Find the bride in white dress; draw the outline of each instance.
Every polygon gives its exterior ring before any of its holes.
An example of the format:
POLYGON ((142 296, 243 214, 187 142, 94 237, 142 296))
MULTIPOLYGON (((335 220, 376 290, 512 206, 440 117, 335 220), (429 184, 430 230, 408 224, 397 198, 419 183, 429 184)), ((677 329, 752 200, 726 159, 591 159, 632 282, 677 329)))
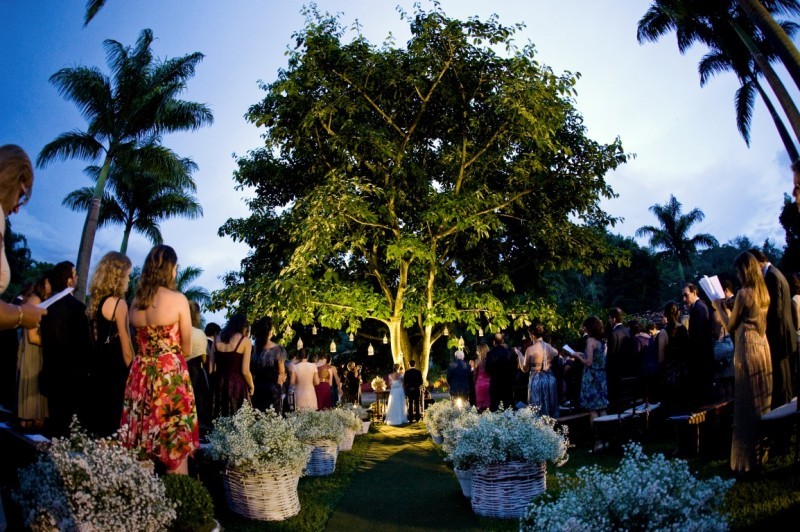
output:
POLYGON ((401 425, 408 424, 406 399, 403 387, 403 376, 400 372, 400 364, 395 364, 393 373, 389 375, 390 383, 390 391, 387 410, 384 422, 388 425, 401 425))

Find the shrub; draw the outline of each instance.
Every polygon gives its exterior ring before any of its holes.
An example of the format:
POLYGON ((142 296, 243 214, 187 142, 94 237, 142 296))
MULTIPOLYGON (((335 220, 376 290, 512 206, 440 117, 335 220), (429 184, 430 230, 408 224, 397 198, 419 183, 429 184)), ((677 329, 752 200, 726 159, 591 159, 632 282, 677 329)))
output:
POLYGON ((162 477, 168 499, 176 505, 176 517, 171 529, 177 532, 191 532, 211 529, 214 524, 213 518, 214 514, 213 501, 206 487, 198 480, 189 476, 168 474, 162 477))

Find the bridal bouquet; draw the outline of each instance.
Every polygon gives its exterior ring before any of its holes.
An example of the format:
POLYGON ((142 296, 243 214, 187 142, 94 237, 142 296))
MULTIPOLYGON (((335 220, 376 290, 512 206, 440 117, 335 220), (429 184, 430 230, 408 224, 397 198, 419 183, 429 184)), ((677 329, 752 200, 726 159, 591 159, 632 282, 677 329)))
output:
POLYGON ((558 466, 563 465, 568 459, 567 452, 569 445, 565 428, 556 426, 555 420, 547 416, 539 416, 535 409, 526 408, 517 411, 511 410, 500 410, 496 412, 485 412, 479 416, 477 422, 462 428, 449 456, 455 467, 462 470, 510 462, 526 462, 539 463, 549 461, 558 466))
POLYGON ((209 452, 212 458, 225 461, 230 466, 240 470, 258 473, 276 469, 287 470, 300 474, 307 463, 311 450, 309 446, 303 445, 295 435, 294 426, 278 414, 271 410, 265 412, 251 407, 246 401, 238 412, 230 417, 220 417, 213 421, 214 429, 209 435, 209 452))
POLYGON ((558 497, 538 499, 529 506, 520 523, 520 530, 574 530, 579 531, 631 529, 634 523, 637 530, 676 530, 719 531, 728 530, 728 524, 721 510, 727 491, 735 482, 715 477, 701 481, 693 476, 685 460, 665 458, 662 454, 645 455, 639 444, 633 443, 625 446, 625 455, 616 471, 604 472, 598 466, 582 467, 577 471, 577 482, 570 482, 573 486, 562 491, 558 497))
POLYGON ((14 494, 21 507, 25 525, 34 531, 55 530, 96 530, 101 531, 124 530, 168 530, 176 517, 174 503, 166 496, 165 487, 154 471, 152 462, 139 462, 135 452, 120 446, 116 441, 109 439, 93 440, 74 423, 69 437, 53 439, 47 451, 34 463, 19 471, 19 490, 14 494))

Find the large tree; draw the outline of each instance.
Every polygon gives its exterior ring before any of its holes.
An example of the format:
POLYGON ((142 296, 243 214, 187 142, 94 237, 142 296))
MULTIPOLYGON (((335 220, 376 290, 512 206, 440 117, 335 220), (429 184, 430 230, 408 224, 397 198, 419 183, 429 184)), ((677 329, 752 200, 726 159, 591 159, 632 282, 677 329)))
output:
POLYGON ((572 267, 587 273, 627 259, 625 254, 609 246, 601 230, 617 221, 599 208, 599 198, 614 195, 604 176, 627 159, 618 140, 606 145, 590 140, 572 101, 576 79, 571 74, 557 75, 535 60, 533 45, 517 48, 511 39, 519 27, 503 27, 494 16, 487 21, 450 19, 438 9, 401 15, 410 23, 411 37, 404 48, 390 41, 376 47, 357 34, 349 43, 338 18, 308 8, 306 26, 294 36, 297 44, 276 81, 263 86, 267 96, 249 110, 248 119, 263 128, 266 145, 239 159, 235 180, 255 191, 250 218, 228 221, 219 232, 246 242, 254 249, 239 273, 227 276, 225 289, 215 294, 217 305, 238 305, 255 317, 269 312, 282 328, 296 322, 360 331, 362 321, 371 320, 388 333, 394 361, 415 359, 426 370, 432 344, 454 325, 476 332, 481 326, 487 333, 555 312, 543 292, 522 294, 516 283, 534 287, 544 271, 572 267))
MULTIPOLYGON (((163 240, 159 225, 161 221, 173 217, 196 218, 202 216, 203 210, 192 193, 196 191, 196 186, 191 174, 198 167, 191 159, 181 158, 166 148, 160 147, 167 156, 173 156, 175 160, 170 173, 148 172, 137 155, 138 150, 116 161, 109 172, 106 191, 102 201, 98 217, 98 227, 109 225, 121 225, 124 230, 119 252, 126 253, 130 234, 134 230, 144 235, 154 244, 162 244, 163 240)), ((68 194, 62 202, 65 206, 78 211, 87 211, 91 206, 95 190, 90 187, 83 187, 68 194)), ((96 166, 91 166, 85 171, 96 183, 102 170, 96 166)))
POLYGON ((185 90, 187 82, 194 74, 196 66, 204 57, 200 52, 169 59, 155 59, 151 47, 154 38, 151 30, 145 28, 132 48, 113 40, 104 41, 111 78, 93 67, 69 67, 56 72, 50 79, 64 97, 75 102, 88 123, 85 131, 76 130, 63 133, 44 147, 38 157, 37 166, 42 167, 57 159, 78 158, 102 162, 83 230, 77 260, 78 284, 75 295, 80 299, 84 297, 100 208, 109 172, 117 157, 135 147, 139 150, 142 167, 146 171, 161 174, 175 173, 176 158, 164 154, 157 144, 151 145, 150 140, 165 133, 196 129, 213 121, 212 113, 206 105, 178 99, 178 95, 185 90))
POLYGON ((673 258, 676 262, 680 279, 686 280, 685 272, 698 252, 698 248, 714 247, 719 245, 715 237, 706 233, 698 233, 693 236, 688 236, 692 227, 704 219, 704 213, 696 208, 685 214, 682 211, 682 204, 672 194, 665 205, 655 204, 648 209, 656 216, 660 227, 649 225, 643 226, 636 230, 635 236, 649 238, 649 245, 659 251, 657 256, 664 258, 673 258))

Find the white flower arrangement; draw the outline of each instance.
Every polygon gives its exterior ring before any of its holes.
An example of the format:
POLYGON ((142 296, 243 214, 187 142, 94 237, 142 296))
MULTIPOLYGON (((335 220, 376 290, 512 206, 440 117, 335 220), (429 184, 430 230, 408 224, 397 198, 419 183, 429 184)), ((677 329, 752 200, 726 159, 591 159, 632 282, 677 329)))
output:
POLYGON ((358 404, 348 403, 342 403, 340 408, 351 411, 356 415, 359 419, 364 421, 369 420, 369 414, 367 410, 362 406, 358 404))
POLYGON ((443 436, 448 427, 454 422, 457 417, 461 415, 463 407, 459 407, 457 403, 451 399, 446 399, 436 401, 426 408, 423 417, 423 421, 426 427, 433 437, 443 436))
POLYGON ((563 465, 568 459, 567 451, 569 447, 566 428, 556 426, 556 420, 547 416, 539 416, 536 408, 527 408, 516 411, 510 410, 500 410, 496 412, 484 412, 473 426, 463 427, 448 457, 458 469, 475 469, 495 464, 510 462, 532 462, 537 463, 549 461, 558 466, 563 465))
POLYGON ((465 429, 476 426, 480 418, 480 415, 474 406, 465 405, 458 408, 457 415, 440 430, 443 437, 442 449, 446 454, 449 461, 451 456, 457 442, 465 429))
POLYGON ((311 447, 302 444, 295 435, 293 426, 272 410, 266 412, 252 408, 246 401, 238 412, 230 417, 220 417, 214 420, 213 429, 209 436, 209 453, 213 459, 225 461, 229 466, 244 471, 250 471, 257 473, 279 469, 301 474, 310 456, 311 447))
POLYGON ((735 482, 715 477, 701 481, 692 475, 685 460, 665 458, 662 454, 645 455, 638 443, 625 445, 625 454, 618 469, 612 472, 604 472, 597 466, 579 468, 574 487, 563 490, 558 498, 545 496, 532 502, 520 523, 520 530, 568 530, 573 531, 622 530, 634 527, 640 530, 720 531, 729 529, 726 518, 720 511, 727 491, 735 482))
POLYGON ((381 376, 377 376, 371 380, 370 385, 374 391, 382 391, 386 389, 386 382, 381 376))
POLYGON ((357 415, 353 409, 338 407, 331 410, 334 414, 338 416, 344 428, 355 432, 360 430, 362 425, 361 418, 357 415))
POLYGON ((154 471, 152 462, 139 461, 134 451, 124 448, 112 439, 92 440, 73 422, 69 438, 53 439, 48 449, 32 464, 19 471, 19 490, 14 494, 22 509, 25 525, 35 531, 76 530, 110 531, 125 530, 160 531, 168 529, 176 517, 174 503, 167 498, 164 485, 154 471))
POLYGON ((339 416, 332 410, 323 410, 321 411, 299 411, 294 414, 287 417, 288 422, 292 427, 297 438, 302 442, 309 444, 320 440, 333 441, 340 445, 344 440, 345 435, 344 430, 344 425, 339 416))

